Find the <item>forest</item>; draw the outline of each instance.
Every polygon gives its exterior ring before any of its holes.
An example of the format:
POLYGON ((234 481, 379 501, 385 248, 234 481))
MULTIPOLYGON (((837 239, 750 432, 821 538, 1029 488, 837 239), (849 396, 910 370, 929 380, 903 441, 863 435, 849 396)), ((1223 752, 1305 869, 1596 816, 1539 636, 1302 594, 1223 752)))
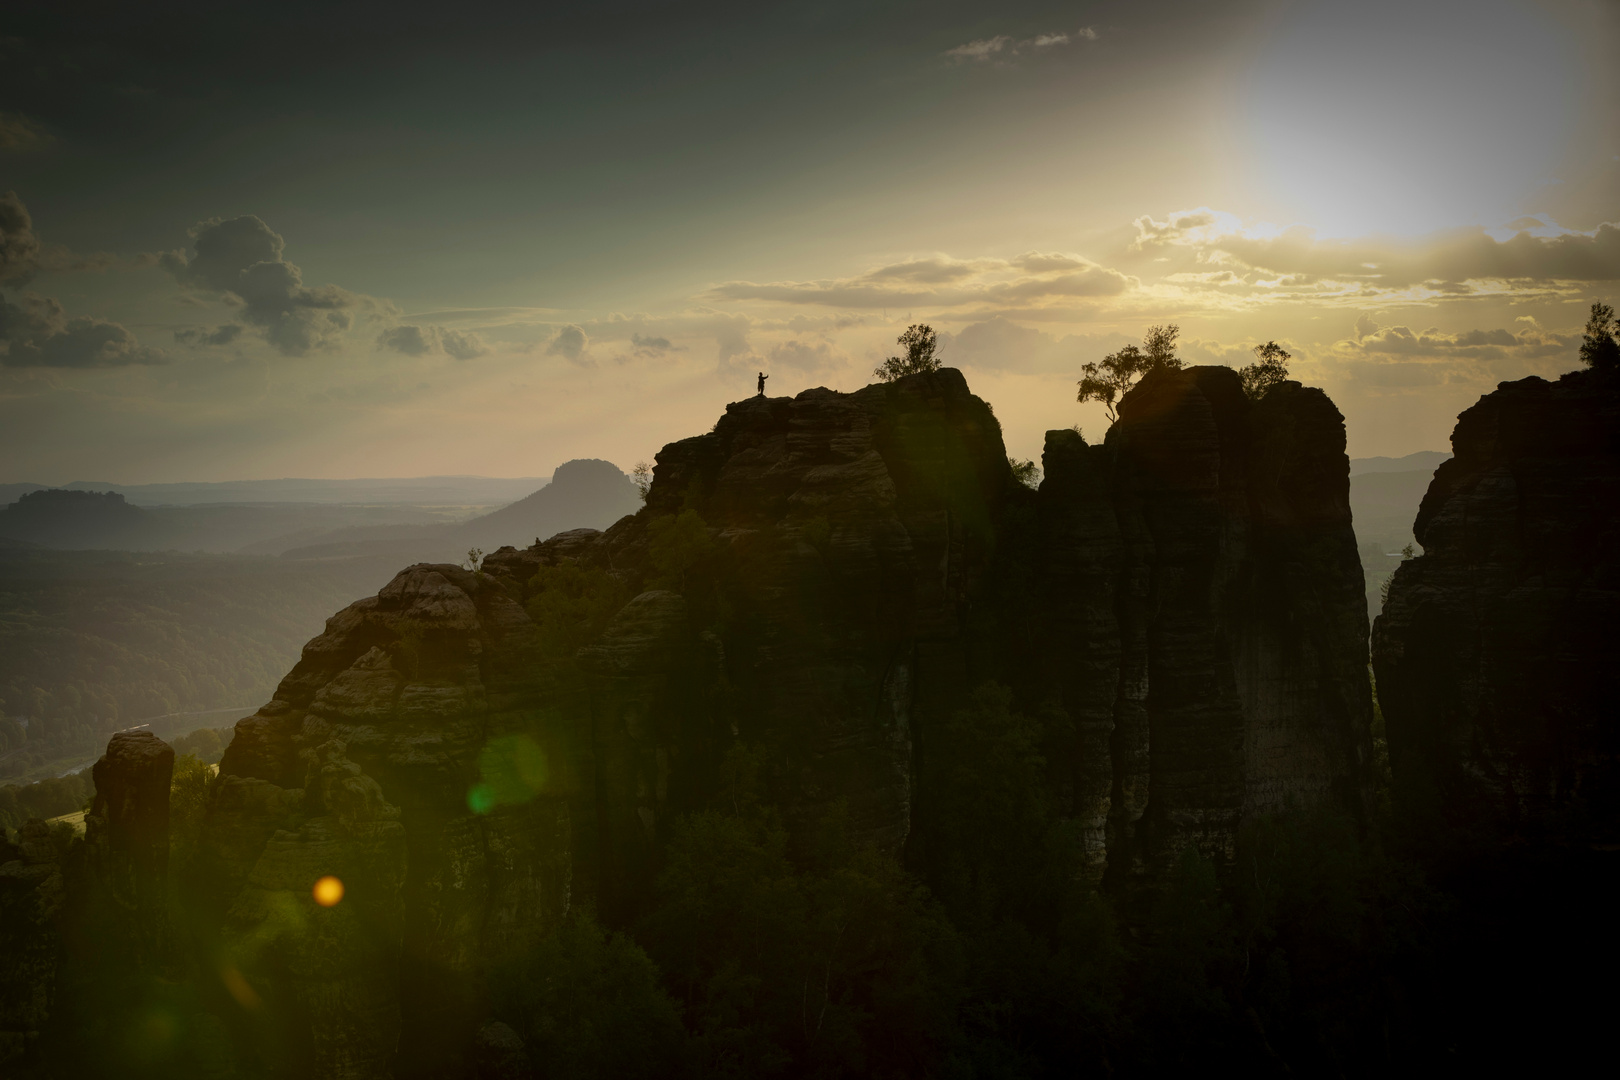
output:
POLYGON ((300 563, 257 557, 8 548, 0 551, 0 780, 31 778, 50 769, 90 763, 113 731, 147 722, 164 735, 209 725, 208 717, 175 715, 237 709, 245 715, 266 699, 307 640, 333 611, 380 586, 394 569, 391 563, 372 558, 300 563))

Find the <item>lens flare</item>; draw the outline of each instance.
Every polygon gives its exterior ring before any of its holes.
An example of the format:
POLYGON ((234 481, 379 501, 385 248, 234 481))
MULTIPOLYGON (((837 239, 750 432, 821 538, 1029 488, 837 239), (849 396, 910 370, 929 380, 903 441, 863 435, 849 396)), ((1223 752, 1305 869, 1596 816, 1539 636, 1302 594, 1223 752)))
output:
POLYGON ((324 907, 333 907, 342 900, 344 895, 344 886, 340 879, 334 876, 327 875, 316 881, 312 890, 313 897, 318 904, 324 907))

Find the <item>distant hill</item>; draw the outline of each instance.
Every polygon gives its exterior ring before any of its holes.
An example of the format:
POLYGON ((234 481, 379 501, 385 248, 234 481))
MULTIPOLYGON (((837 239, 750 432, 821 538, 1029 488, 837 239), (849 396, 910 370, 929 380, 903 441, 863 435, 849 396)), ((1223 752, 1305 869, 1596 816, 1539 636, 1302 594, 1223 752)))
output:
POLYGON ((25 493, 0 513, 0 536, 52 548, 99 547, 117 549, 133 549, 147 546, 153 526, 146 512, 127 503, 122 495, 116 493, 44 489, 25 493), (86 538, 94 538, 95 544, 85 543, 86 538))
POLYGON ((627 476, 611 463, 598 459, 575 459, 559 466, 550 484, 499 510, 455 525, 420 528, 390 527, 347 528, 309 539, 309 543, 283 551, 284 558, 327 559, 369 555, 389 555, 403 565, 419 561, 461 561, 472 547, 491 552, 506 544, 521 547, 575 527, 604 529, 625 515, 634 513, 641 507, 640 495, 627 476))
POLYGON ((1424 451, 1398 458, 1380 457, 1352 459, 1350 500, 1355 531, 1362 560, 1370 616, 1376 617, 1380 609, 1382 585, 1399 563, 1401 548, 1415 542, 1412 529, 1421 501, 1438 466, 1453 455, 1445 452, 1424 451))
POLYGON ((344 527, 376 525, 449 527, 466 514, 462 508, 429 508, 405 505, 239 504, 203 504, 195 506, 143 508, 130 504, 122 493, 43 488, 24 495, 0 512, 0 538, 64 550, 183 551, 233 552, 242 550, 271 555, 344 527))
MULTIPOLYGON (((95 481, 76 481, 60 486, 63 490, 115 492, 123 495, 130 504, 145 507, 231 503, 244 504, 287 503, 331 505, 343 504, 488 507, 509 504, 549 482, 549 477, 494 478, 475 476, 438 476, 432 477, 336 479, 295 478, 241 481, 150 484, 125 484, 95 481)), ((23 493, 43 486, 32 483, 0 483, 0 505, 9 504, 23 493)))
POLYGON ((1416 471, 1423 471, 1431 475, 1438 465, 1452 456, 1450 452, 1434 451, 1422 451, 1397 458, 1377 456, 1350 460, 1350 472, 1352 476, 1376 473, 1394 473, 1416 471))
POLYGON ((610 462, 598 459, 575 459, 558 467, 550 484, 507 507, 457 525, 458 541, 490 551, 507 544, 522 547, 569 529, 582 528, 604 529, 625 515, 634 513, 642 506, 639 493, 629 478, 610 462))

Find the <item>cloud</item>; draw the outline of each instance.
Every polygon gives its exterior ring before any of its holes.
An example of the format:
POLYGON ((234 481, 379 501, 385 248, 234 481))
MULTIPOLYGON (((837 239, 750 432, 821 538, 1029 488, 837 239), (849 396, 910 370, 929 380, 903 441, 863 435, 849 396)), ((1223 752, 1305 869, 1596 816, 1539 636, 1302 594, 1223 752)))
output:
POLYGON ((31 215, 14 190, 0 194, 0 284, 25 284, 36 270, 41 248, 39 240, 34 231, 31 215))
POLYGON ((400 325, 381 332, 376 340, 376 345, 405 355, 418 356, 440 352, 458 360, 466 360, 486 355, 491 351, 480 335, 471 331, 457 331, 434 325, 400 325))
POLYGON ((0 111, 0 151, 25 152, 41 148, 51 141, 51 137, 37 123, 22 114, 0 111))
POLYGON ((224 294, 241 303, 243 321, 262 330, 265 340, 287 356, 300 356, 331 344, 353 324, 349 309, 356 306, 359 297, 335 286, 304 287, 299 267, 283 259, 284 239, 256 216, 248 215, 227 220, 216 218, 199 223, 190 230, 195 253, 189 257, 179 251, 162 254, 160 262, 181 284, 203 291, 224 294))
POLYGON ((423 327, 412 325, 403 325, 383 331, 377 338, 377 345, 406 355, 417 356, 423 355, 433 350, 437 344, 431 334, 431 326, 425 331, 423 327))
POLYGON ((221 346, 229 344, 237 339, 243 331, 243 326, 233 323, 227 323, 211 331, 201 327, 193 327, 177 329, 172 333, 177 343, 192 346, 221 346))
POLYGON ((848 355, 831 343, 824 341, 810 342, 793 339, 772 346, 767 353, 770 366, 796 371, 805 374, 818 374, 842 368, 851 361, 848 355))
POLYGON ((5 351, 0 357, 7 367, 96 368, 162 363, 166 359, 160 351, 140 345, 133 335, 122 325, 88 317, 68 318, 61 304, 53 299, 28 293, 22 308, 0 298, 0 341, 5 343, 5 351))
POLYGON ((1246 227, 1235 215, 1205 208, 1172 213, 1165 222, 1144 216, 1134 222, 1136 235, 1128 250, 1155 256, 1155 262, 1169 264, 1163 280, 1192 291, 1224 291, 1230 294, 1296 296, 1364 304, 1382 297, 1429 300, 1508 294, 1556 297, 1574 292, 1581 283, 1620 280, 1620 225, 1605 222, 1589 232, 1566 230, 1541 218, 1522 219, 1517 230, 1494 232, 1483 227, 1451 230, 1414 239, 1367 237, 1343 240, 1320 238, 1307 228, 1246 227))
POLYGON ((588 338, 583 329, 576 324, 568 324, 560 329, 545 350, 545 355, 559 355, 577 363, 588 346, 588 338))
POLYGON ((457 360, 470 360, 488 354, 491 350, 479 334, 473 331, 459 331, 439 327, 439 336, 440 346, 447 355, 457 360))
POLYGON ((992 59, 1016 46, 1013 39, 1005 34, 990 38, 975 40, 945 51, 942 55, 953 60, 966 61, 983 61, 992 59))
POLYGON ((926 306, 940 311, 996 307, 1010 304, 1039 306, 1056 301, 1117 296, 1140 284, 1133 278, 1073 254, 1029 252, 1011 259, 959 260, 945 255, 913 259, 877 267, 855 277, 804 282, 726 282, 712 288, 707 295, 716 300, 751 300, 864 309, 926 306))
POLYGON ((673 348, 669 339, 661 336, 644 336, 638 333, 632 333, 632 345, 639 350, 648 350, 654 352, 667 352, 673 348))
POLYGON ((1042 33, 1026 39, 1015 39, 1008 35, 998 35, 988 38, 974 40, 944 51, 941 55, 947 59, 959 63, 1009 63, 1032 51, 1047 50, 1065 46, 1081 41, 1097 41, 1098 35, 1094 28, 1086 27, 1072 32, 1058 32, 1042 33))
POLYGON ((1382 326, 1364 313, 1356 321, 1352 338, 1336 343, 1336 351, 1346 356, 1397 358, 1498 360, 1507 358, 1538 359, 1566 355, 1573 361, 1579 346, 1579 334, 1574 332, 1563 334, 1543 330, 1532 320, 1516 332, 1501 328, 1445 332, 1436 327, 1415 331, 1404 325, 1382 326))

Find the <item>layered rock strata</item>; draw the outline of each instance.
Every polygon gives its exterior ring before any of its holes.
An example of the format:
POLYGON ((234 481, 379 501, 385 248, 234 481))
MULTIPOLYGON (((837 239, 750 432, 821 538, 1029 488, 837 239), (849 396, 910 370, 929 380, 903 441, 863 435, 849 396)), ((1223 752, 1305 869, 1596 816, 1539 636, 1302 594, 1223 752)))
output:
POLYGON ((1287 384, 1253 406, 1226 368, 1153 376, 1121 403, 1123 418, 1105 446, 1087 446, 1076 432, 1049 432, 1040 493, 1014 482, 996 418, 953 369, 843 394, 823 389, 732 404, 710 433, 664 447, 644 509, 603 532, 579 530, 489 556, 478 571, 422 564, 333 618, 263 709, 239 723, 214 787, 203 839, 202 903, 219 925, 226 991, 277 1016, 283 1068, 352 1076, 446 1074, 471 1057, 489 976, 583 898, 610 924, 631 920, 650 891, 659 846, 675 816, 726 797, 727 755, 740 745, 758 751, 770 797, 797 821, 837 804, 861 838, 926 863, 929 740, 987 679, 1009 684, 1018 708, 1057 708, 1075 734, 1054 764, 1066 807, 1087 839, 1093 875, 1148 873, 1188 845, 1225 856, 1244 815, 1360 798, 1368 745, 1365 607, 1350 519, 1342 418, 1322 393, 1287 384), (354 885, 337 906, 312 901, 313 881, 329 874, 354 885))
POLYGON ((264 708, 241 722, 221 764, 204 829, 200 905, 217 919, 229 965, 222 975, 225 988, 250 1011, 267 1002, 280 1024, 256 1050, 284 1073, 353 1077, 453 1073, 482 1014, 483 972, 547 931, 568 910, 570 883, 567 777, 541 775, 568 758, 544 719, 550 692, 527 616, 492 577, 447 566, 423 566, 402 572, 374 598, 358 602, 332 618, 264 708), (330 875, 343 883, 342 898, 328 907, 317 901, 315 883, 330 875), (520 759, 528 770, 525 784, 495 788, 520 759))
POLYGON ((97 793, 85 818, 87 862, 108 911, 122 912, 122 936, 135 967, 154 967, 166 946, 166 919, 170 844, 170 789, 174 760, 174 750, 148 730, 115 733, 91 771, 97 793))
POLYGON ((1073 431, 1048 432, 1041 505, 1049 671, 1058 671, 1062 698, 1078 730, 1074 807, 1095 866, 1123 874, 1149 870, 1189 846, 1219 857, 1229 857, 1244 817, 1329 804, 1360 814, 1370 754, 1371 697, 1365 671, 1366 622, 1361 571, 1350 517, 1343 419, 1323 392, 1286 382, 1253 404, 1230 369, 1212 367, 1153 373, 1124 398, 1105 447, 1088 447, 1073 431))
POLYGON ((28 1075, 56 1003, 62 948, 60 918, 64 905, 64 878, 58 852, 46 823, 34 818, 18 830, 16 844, 0 838, 0 1064, 0 1075, 28 1075))
POLYGON ((1620 385, 1611 374, 1580 371, 1552 383, 1536 377, 1503 384, 1461 415, 1451 437, 1455 456, 1437 469, 1413 527, 1424 554, 1399 566, 1373 634, 1373 659, 1397 787, 1411 813, 1439 816, 1447 824, 1574 840, 1614 840, 1620 832, 1620 726, 1615 721, 1620 682, 1613 657, 1620 644, 1620 385))

